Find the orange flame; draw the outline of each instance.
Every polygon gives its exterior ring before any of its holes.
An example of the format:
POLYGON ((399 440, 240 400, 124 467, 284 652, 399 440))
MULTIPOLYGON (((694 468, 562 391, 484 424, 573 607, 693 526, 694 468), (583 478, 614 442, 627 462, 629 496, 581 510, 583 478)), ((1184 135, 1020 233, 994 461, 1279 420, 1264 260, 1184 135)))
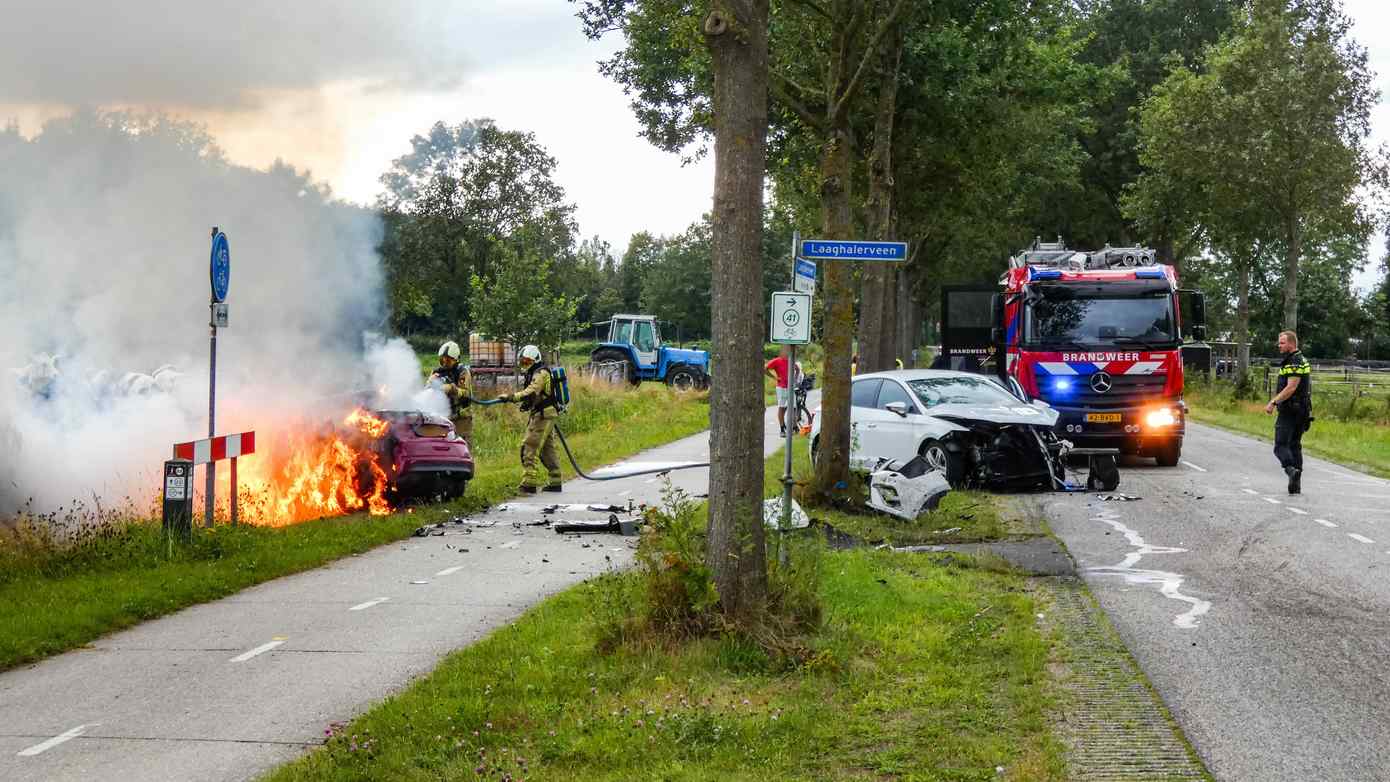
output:
MULTIPOLYGON (((343 420, 343 430, 335 429, 286 431, 258 442, 258 453, 238 461, 238 476, 241 517, 250 523, 279 526, 366 510, 372 515, 386 515, 393 511, 387 496, 389 481, 370 443, 385 434, 390 424, 358 408, 343 420)), ((218 497, 228 497, 229 470, 222 466, 218 472, 222 488, 218 497)), ((224 504, 218 515, 225 515, 228 511, 224 504)))

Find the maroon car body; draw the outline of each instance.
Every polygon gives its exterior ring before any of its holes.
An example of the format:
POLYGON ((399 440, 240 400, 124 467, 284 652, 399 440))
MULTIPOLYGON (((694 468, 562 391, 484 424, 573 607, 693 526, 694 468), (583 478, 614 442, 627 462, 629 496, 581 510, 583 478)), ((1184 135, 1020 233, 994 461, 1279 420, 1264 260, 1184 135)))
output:
POLYGON ((469 443, 459 437, 452 423, 448 419, 421 412, 384 410, 376 412, 376 417, 388 423, 388 430, 373 442, 372 449, 378 464, 386 474, 389 483, 388 498, 394 504, 401 501, 415 499, 453 498, 462 495, 474 474, 474 462, 469 443))

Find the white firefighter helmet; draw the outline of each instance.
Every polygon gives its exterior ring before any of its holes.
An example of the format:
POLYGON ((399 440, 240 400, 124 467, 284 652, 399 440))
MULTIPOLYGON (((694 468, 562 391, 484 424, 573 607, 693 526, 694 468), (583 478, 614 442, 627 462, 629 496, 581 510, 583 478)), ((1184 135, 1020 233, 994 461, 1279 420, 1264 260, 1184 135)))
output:
POLYGON ((524 361, 529 361, 533 363, 540 361, 541 357, 541 351, 536 345, 528 345, 522 348, 520 355, 520 359, 524 361))
POLYGON ((461 351, 459 345, 453 341, 447 341, 439 347, 438 355, 440 358, 447 357, 457 360, 461 355, 461 351))

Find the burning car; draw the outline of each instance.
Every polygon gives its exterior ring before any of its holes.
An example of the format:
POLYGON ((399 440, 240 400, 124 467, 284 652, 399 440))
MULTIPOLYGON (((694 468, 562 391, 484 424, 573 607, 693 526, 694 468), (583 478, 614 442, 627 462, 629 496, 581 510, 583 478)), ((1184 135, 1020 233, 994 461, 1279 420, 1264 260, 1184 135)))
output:
MULTIPOLYGON (((907 370, 875 373, 854 377, 851 393, 851 467, 866 471, 887 460, 905 464, 919 455, 929 467, 942 472, 952 488, 975 487, 1006 490, 1055 489, 1063 486, 1067 445, 1052 431, 1059 414, 1045 403, 1025 401, 991 378, 973 373, 943 370, 907 370)), ((815 416, 811 444, 813 459, 818 454, 821 416, 815 416)))
POLYGON ((363 452, 371 454, 386 479, 386 500, 394 505, 408 499, 461 497, 474 474, 474 462, 469 443, 459 437, 452 422, 446 418, 422 412, 382 410, 369 417, 359 413, 348 419, 370 440, 363 452))

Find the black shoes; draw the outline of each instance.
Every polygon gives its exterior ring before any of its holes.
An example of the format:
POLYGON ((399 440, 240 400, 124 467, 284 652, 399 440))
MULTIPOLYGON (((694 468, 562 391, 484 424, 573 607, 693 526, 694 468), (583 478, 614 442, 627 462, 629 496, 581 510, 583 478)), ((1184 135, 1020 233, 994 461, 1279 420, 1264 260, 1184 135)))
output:
POLYGON ((543 491, 547 492, 551 492, 558 493, 562 491, 562 484, 551 484, 544 487, 543 491))
POLYGON ((1288 476, 1288 493, 1291 495, 1296 495, 1301 493, 1301 469, 1290 467, 1284 470, 1288 476))

